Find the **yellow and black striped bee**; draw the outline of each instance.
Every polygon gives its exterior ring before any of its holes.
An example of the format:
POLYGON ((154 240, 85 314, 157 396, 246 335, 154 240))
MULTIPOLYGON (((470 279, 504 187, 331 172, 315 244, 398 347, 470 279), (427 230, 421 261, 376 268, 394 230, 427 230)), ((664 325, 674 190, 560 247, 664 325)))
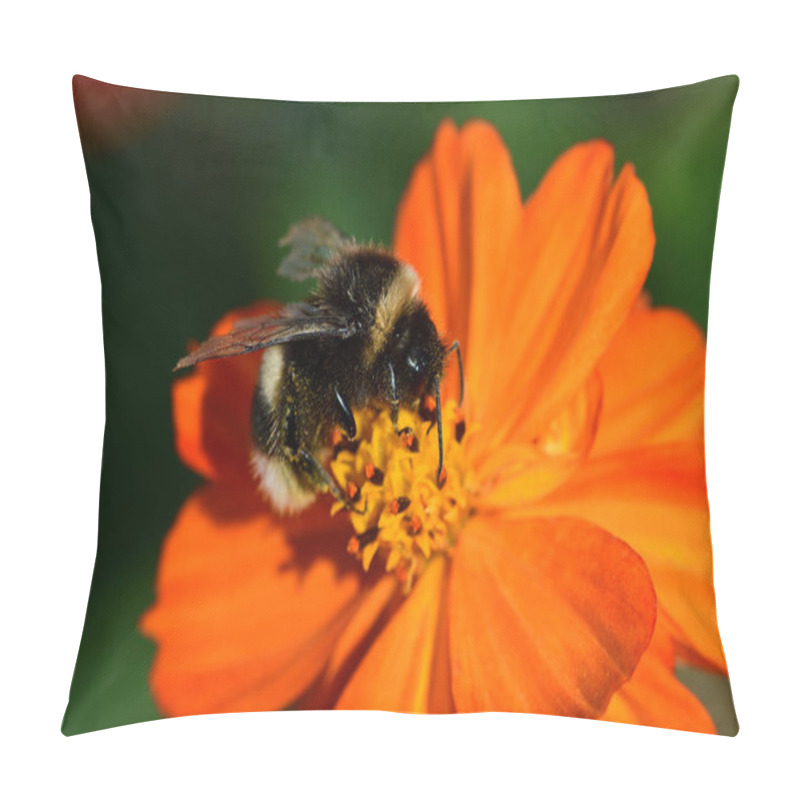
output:
POLYGON ((175 370, 206 360, 234 356, 265 349, 252 404, 252 468, 261 489, 279 513, 296 513, 311 504, 319 491, 328 491, 347 502, 326 468, 333 431, 338 426, 353 440, 357 434, 353 411, 374 404, 388 406, 397 435, 411 433, 397 428, 399 407, 413 408, 425 394, 435 397, 439 447, 439 477, 443 469, 440 382, 447 356, 455 350, 461 371, 461 356, 457 341, 447 346, 439 335, 427 309, 419 296, 419 279, 414 269, 381 249, 360 245, 323 219, 309 218, 292 227, 279 244, 292 248, 277 273, 293 280, 317 279, 317 286, 306 302, 286 305, 279 314, 244 321, 228 334, 209 339, 179 361, 175 370))

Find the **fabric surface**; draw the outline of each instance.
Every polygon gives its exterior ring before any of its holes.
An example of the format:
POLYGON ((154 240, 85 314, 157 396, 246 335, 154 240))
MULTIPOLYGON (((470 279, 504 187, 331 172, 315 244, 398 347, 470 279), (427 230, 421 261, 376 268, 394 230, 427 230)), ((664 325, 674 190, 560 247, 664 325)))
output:
POLYGON ((703 438, 706 323, 713 237, 737 77, 637 95, 533 101, 415 104, 296 103, 197 96, 130 89, 75 76, 74 92, 102 281, 107 403, 97 561, 63 732, 72 734, 173 715, 288 709, 350 708, 422 713, 506 711, 564 715, 727 735, 739 731, 716 616, 703 438), (267 331, 287 308, 325 320, 297 341, 172 370, 207 337, 267 331), (292 282, 277 271, 293 244, 282 239, 293 224, 322 217, 353 239, 316 241, 313 268, 324 273, 317 308, 291 306, 309 297, 315 281, 292 282), (357 255, 376 276, 385 259, 388 278, 348 283, 370 326, 332 335, 345 324, 324 279, 333 265, 353 276, 357 255), (253 409, 259 393, 270 400, 278 449, 264 456, 253 409), (400 341, 423 341, 419 316, 404 340, 401 332, 418 300, 432 332, 422 365, 400 341), (426 370, 392 419, 391 394, 409 369, 426 370), (313 486, 297 460, 297 439, 328 476, 313 486), (280 513, 299 482, 307 500, 297 514, 280 513), (295 421, 325 423, 317 440, 295 421), (438 427, 435 387, 442 378, 438 427))

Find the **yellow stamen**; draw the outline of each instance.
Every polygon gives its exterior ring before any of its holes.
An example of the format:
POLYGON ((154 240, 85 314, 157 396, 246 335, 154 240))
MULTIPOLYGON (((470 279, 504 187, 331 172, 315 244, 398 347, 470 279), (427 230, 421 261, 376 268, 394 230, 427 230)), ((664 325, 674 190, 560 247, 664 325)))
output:
POLYGON ((448 402, 442 411, 444 460, 446 467, 437 483, 439 453, 436 426, 414 411, 401 409, 396 433, 388 409, 368 408, 354 413, 358 433, 355 447, 338 450, 331 464, 332 474, 350 503, 336 502, 332 513, 348 508, 355 533, 347 547, 367 571, 372 563, 380 563, 409 589, 415 576, 420 575, 429 559, 436 555, 448 555, 454 547, 459 532, 471 513, 473 493, 463 448, 464 426, 463 417, 453 402, 448 402))

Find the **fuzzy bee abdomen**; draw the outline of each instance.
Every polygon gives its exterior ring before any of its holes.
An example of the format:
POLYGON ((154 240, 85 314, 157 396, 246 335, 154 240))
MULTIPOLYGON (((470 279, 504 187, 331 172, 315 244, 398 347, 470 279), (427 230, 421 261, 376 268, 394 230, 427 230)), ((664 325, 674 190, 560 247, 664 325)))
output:
POLYGON ((285 360, 284 346, 276 346, 265 351, 260 368, 258 380, 254 394, 251 413, 252 437, 254 446, 264 454, 277 455, 281 450, 281 416, 283 404, 282 385, 284 380, 285 360))
POLYGON ((283 514, 297 513, 312 504, 316 496, 316 488, 309 484, 307 478, 299 468, 295 455, 298 448, 296 425, 291 399, 287 395, 286 352, 284 346, 276 346, 265 351, 253 400, 251 416, 253 448, 251 459, 251 467, 260 491, 271 503, 277 512, 283 514))
POLYGON ((279 514, 294 514, 304 510, 314 502, 317 492, 307 487, 293 464, 282 456, 269 456, 255 447, 251 457, 251 467, 259 489, 279 514))

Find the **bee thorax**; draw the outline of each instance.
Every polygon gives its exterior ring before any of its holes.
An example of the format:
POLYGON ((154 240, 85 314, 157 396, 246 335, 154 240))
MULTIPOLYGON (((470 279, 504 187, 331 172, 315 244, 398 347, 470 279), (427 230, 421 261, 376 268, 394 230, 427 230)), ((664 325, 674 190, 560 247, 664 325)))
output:
POLYGON ((412 267, 406 264, 400 264, 396 272, 381 294, 375 309, 375 320, 372 330, 370 344, 366 355, 369 360, 374 359, 375 355, 384 347, 391 332, 400 316, 418 296, 420 282, 416 272, 412 267))

